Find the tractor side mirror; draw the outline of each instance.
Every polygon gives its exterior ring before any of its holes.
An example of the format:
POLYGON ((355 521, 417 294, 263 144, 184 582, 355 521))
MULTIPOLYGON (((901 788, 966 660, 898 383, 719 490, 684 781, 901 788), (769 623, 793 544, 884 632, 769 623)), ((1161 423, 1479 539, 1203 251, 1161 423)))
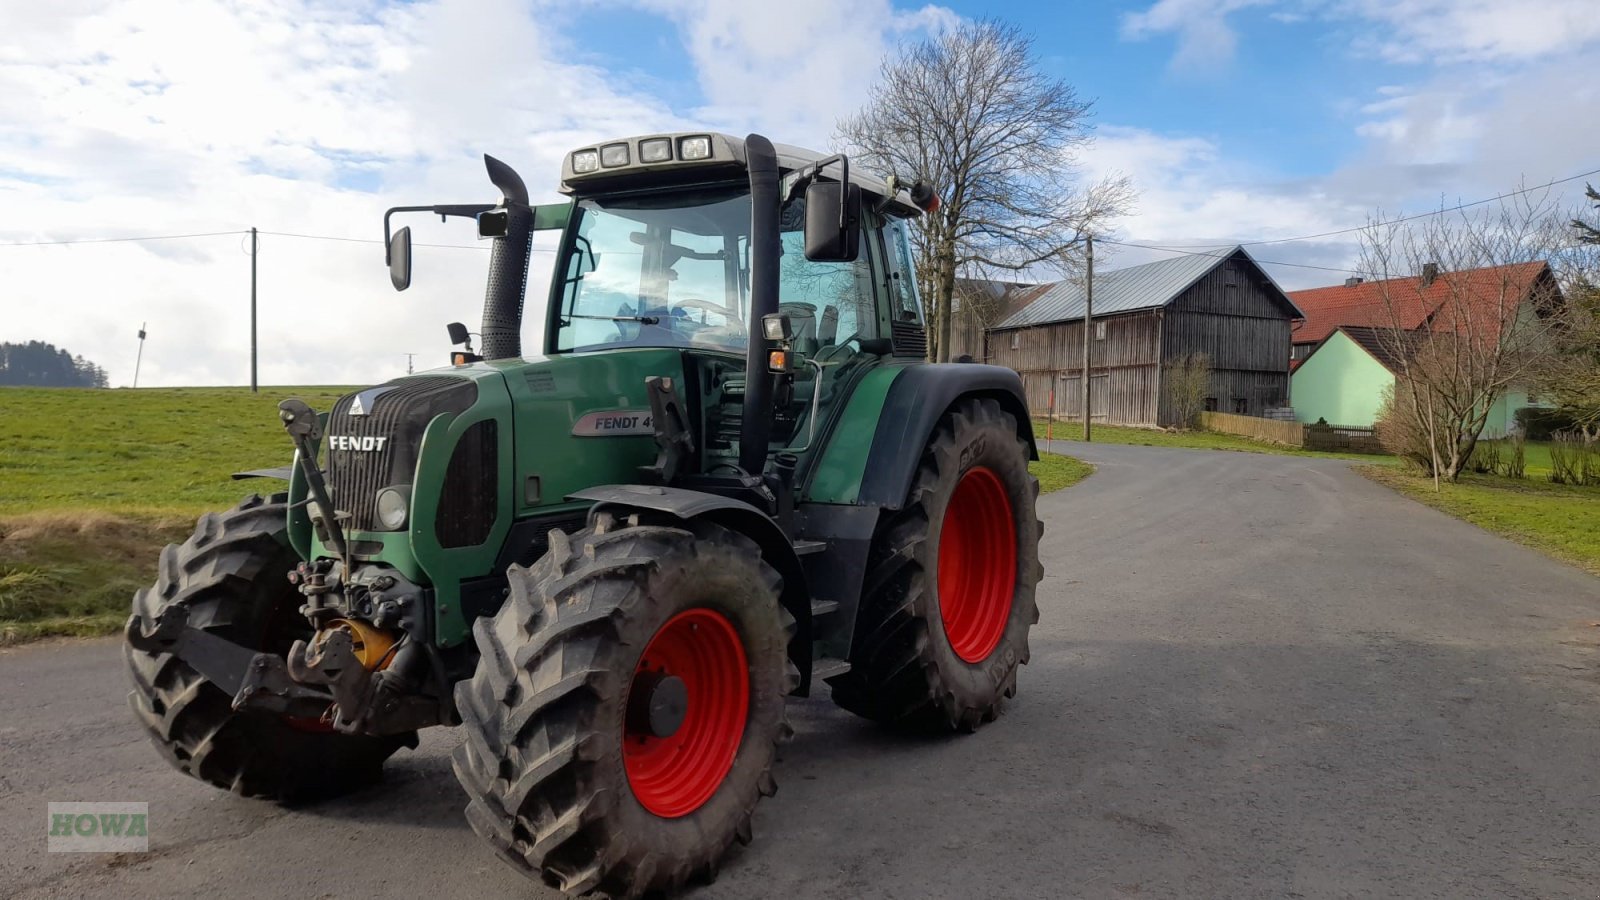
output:
POLYGON ((861 191, 859 185, 837 182, 814 182, 807 186, 805 196, 805 258, 817 262, 854 262, 859 254, 862 206, 861 191))
POLYGON ((478 213, 476 217, 478 236, 482 238, 491 238, 504 237, 508 234, 510 213, 508 209, 500 208, 478 213))
POLYGON ((465 345, 470 343, 470 335, 468 329, 463 323, 457 322, 452 322, 447 324, 447 330, 451 345, 465 345))
POLYGON ((404 291, 409 287, 411 279, 411 235, 409 226, 401 228, 391 236, 387 249, 389 266, 392 284, 397 291, 404 291))

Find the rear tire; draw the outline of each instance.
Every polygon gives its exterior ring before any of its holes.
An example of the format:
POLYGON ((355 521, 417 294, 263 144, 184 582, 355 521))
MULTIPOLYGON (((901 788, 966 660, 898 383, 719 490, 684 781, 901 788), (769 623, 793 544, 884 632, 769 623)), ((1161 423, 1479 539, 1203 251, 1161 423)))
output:
POLYGON ((875 537, 848 673, 830 681, 835 703, 871 720, 915 730, 972 730, 999 715, 1002 697, 1015 696, 1018 667, 1029 660, 1028 629, 1039 619, 1034 590, 1042 575, 1037 549, 1042 527, 1034 512, 1039 482, 1027 471, 1028 447, 1018 435, 1016 420, 991 399, 963 401, 942 417, 926 447, 903 509, 886 518, 875 537))
MULTIPOLYGON (((415 733, 380 737, 345 735, 260 710, 233 711, 232 697, 174 655, 141 651, 125 645, 124 654, 133 685, 129 704, 159 750, 178 771, 239 794, 290 803, 332 796, 378 781, 383 761, 402 746, 416 746, 415 733)), ((297 612, 301 598, 285 578, 299 559, 286 543, 287 501, 282 494, 267 500, 254 495, 230 511, 201 516, 194 534, 182 545, 169 545, 162 551, 156 585, 139 591, 133 599, 133 613, 150 622, 171 606, 187 606, 189 624, 260 652, 286 653, 293 639, 310 636, 309 626, 297 612)))
POLYGON ((548 553, 531 568, 510 568, 511 597, 494 617, 478 619, 473 630, 481 656, 476 673, 455 692, 467 740, 453 753, 454 770, 470 798, 466 817, 510 865, 568 894, 602 892, 621 899, 679 887, 694 877, 708 878, 733 841, 749 842, 754 804, 777 789, 770 772, 778 741, 788 737, 783 705, 790 686, 786 653, 788 617, 779 604, 780 578, 748 538, 706 522, 622 526, 603 513, 594 526, 571 535, 553 530, 548 553), (665 738, 645 735, 637 725, 629 697, 651 674, 681 677, 688 696, 683 722, 665 738))

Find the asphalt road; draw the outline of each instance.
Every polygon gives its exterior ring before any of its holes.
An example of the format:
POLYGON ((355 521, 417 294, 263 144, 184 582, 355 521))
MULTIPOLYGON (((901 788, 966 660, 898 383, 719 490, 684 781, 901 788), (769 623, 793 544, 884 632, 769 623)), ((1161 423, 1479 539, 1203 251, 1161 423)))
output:
MULTIPOLYGON (((777 770, 780 794, 759 809, 756 844, 732 855, 717 884, 690 893, 697 898, 1190 897, 1600 897, 1600 581, 1392 494, 1334 461, 1138 447, 1063 445, 1100 468, 1086 483, 1041 500, 1046 568, 1032 658, 1006 716, 973 736, 921 741, 887 735, 816 698, 793 704, 798 735, 777 770)), ((170 771, 132 725, 116 645, 112 641, 32 646, 0 654, 0 897, 552 897, 496 860, 466 826, 447 756, 457 735, 437 730, 392 762, 386 787, 295 812, 217 792, 170 771), (149 800, 151 853, 117 857, 44 853, 46 800, 149 800)))

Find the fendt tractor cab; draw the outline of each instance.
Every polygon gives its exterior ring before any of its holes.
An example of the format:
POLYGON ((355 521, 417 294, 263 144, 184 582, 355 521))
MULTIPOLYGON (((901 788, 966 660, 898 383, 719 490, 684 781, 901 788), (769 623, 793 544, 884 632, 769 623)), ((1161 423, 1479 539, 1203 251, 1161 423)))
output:
MULTIPOLYGON (((930 185, 865 177, 843 158, 714 133, 633 137, 569 153, 560 186, 571 202, 535 206, 510 167, 486 157, 500 203, 395 208, 386 217, 413 212, 470 217, 493 245, 478 349, 452 324, 453 365, 354 392, 322 414, 291 398, 279 410, 296 450, 292 468, 240 474, 285 477, 288 490, 201 518, 191 539, 162 552, 158 582, 135 597, 125 637, 134 712, 180 771, 244 794, 301 803, 375 781, 384 760, 430 725, 462 725, 466 738, 453 757, 472 827, 512 865, 567 892, 633 897, 709 875, 733 840, 748 841, 757 798, 773 793, 774 746, 788 736, 784 699, 826 681, 839 706, 896 727, 969 731, 994 718, 1027 659, 1039 567, 1032 434, 1017 374, 985 365, 928 365, 907 221, 938 205, 930 185), (538 357, 522 357, 524 294, 534 231, 560 232, 538 357)), ((401 290, 411 282, 410 230, 387 235, 391 280, 401 290)))

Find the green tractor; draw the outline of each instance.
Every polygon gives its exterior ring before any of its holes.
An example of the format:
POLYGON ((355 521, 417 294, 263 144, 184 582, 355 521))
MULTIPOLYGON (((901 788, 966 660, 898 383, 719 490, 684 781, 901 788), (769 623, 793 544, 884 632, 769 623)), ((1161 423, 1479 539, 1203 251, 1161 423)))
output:
POLYGON ((396 213, 472 217, 492 247, 479 347, 454 323, 452 365, 347 394, 325 415, 286 399, 279 414, 296 448, 292 467, 244 474, 287 479, 287 490, 202 517, 192 538, 163 550, 156 585, 137 594, 125 633, 133 712, 180 771, 244 795, 304 803, 375 781, 386 758, 431 725, 461 725, 465 739, 452 757, 471 825, 509 864, 566 892, 632 897, 708 877, 733 841, 749 842, 757 799, 773 793, 776 746, 790 735, 784 703, 826 681, 836 704, 868 718, 907 729, 969 731, 996 717, 1026 661, 1040 575, 1033 439, 1018 375, 1002 367, 929 364, 907 233, 908 220, 938 207, 929 185, 865 177, 844 158, 707 132, 642 136, 581 148, 564 158, 561 204, 533 206, 517 173, 486 156, 500 203, 396 208, 384 216, 391 281, 401 290, 411 283, 410 229, 389 230, 396 213), (524 298, 534 231, 559 233, 547 312, 532 321, 543 355, 523 356, 524 298))

